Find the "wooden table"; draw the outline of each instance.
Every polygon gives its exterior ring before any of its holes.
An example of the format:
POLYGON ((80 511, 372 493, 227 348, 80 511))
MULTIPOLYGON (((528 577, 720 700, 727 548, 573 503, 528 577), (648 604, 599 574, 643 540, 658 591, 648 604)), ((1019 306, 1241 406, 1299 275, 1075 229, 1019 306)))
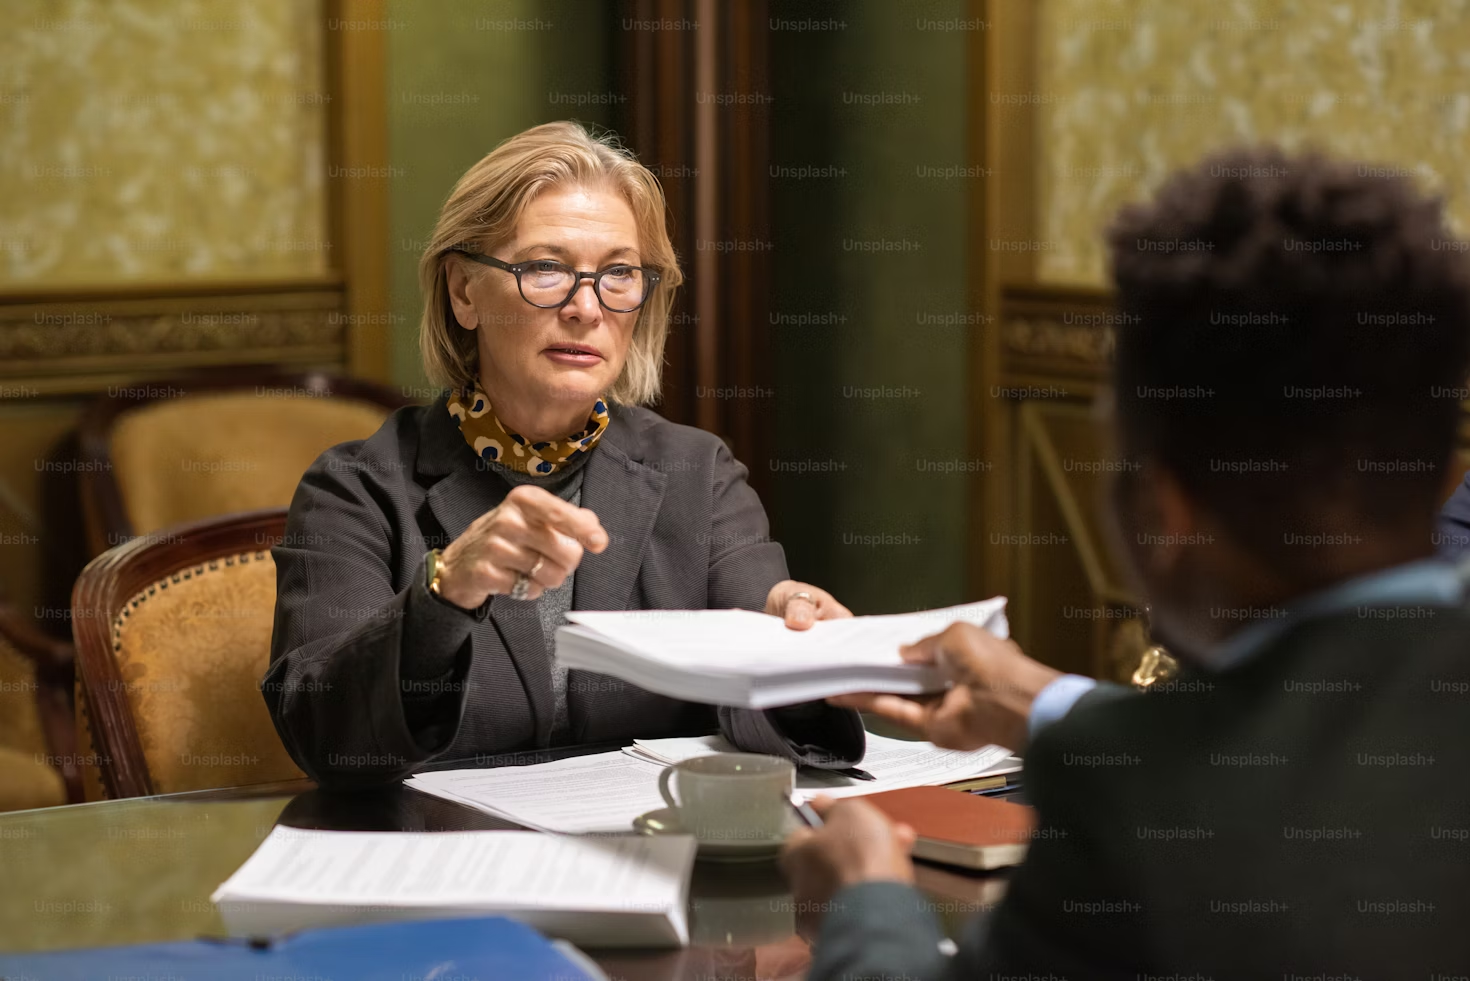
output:
MULTIPOLYGON (((248 858, 275 825, 340 830, 438 831, 506 828, 514 826, 468 807, 400 787, 355 794, 329 794, 302 782, 121 800, 0 814, 0 952, 20 952, 179 940, 226 933, 209 895, 248 858)), ((589 950, 612 980, 762 981, 803 977, 810 958, 806 941, 817 922, 794 902, 774 862, 733 864, 696 863, 690 907, 691 947, 672 951, 589 950)), ((921 868, 921 884, 934 898, 948 929, 996 900, 997 878, 965 875, 921 868)))

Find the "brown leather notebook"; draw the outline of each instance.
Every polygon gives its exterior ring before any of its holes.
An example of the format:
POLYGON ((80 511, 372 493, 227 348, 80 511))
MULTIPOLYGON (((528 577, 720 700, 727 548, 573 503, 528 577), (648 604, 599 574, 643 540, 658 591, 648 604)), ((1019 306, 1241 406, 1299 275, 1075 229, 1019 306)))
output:
POLYGON ((928 786, 895 790, 862 796, 892 819, 911 825, 919 835, 912 853, 917 858, 973 869, 985 870, 1019 864, 1023 859, 1035 825, 1034 812, 1030 807, 945 788, 928 786))

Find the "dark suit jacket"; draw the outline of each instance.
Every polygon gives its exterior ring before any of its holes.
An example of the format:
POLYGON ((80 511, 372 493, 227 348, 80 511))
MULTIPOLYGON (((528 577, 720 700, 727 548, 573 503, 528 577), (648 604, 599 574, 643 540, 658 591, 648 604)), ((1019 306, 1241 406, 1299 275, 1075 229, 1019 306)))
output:
POLYGON ((935 918, 915 891, 892 883, 866 884, 840 893, 824 925, 811 978, 866 977, 946 978, 1063 977, 1076 979, 1349 977, 1390 979, 1465 974, 1470 967, 1470 791, 1470 612, 1452 606, 1352 612, 1298 623, 1245 664, 1217 675, 1186 670, 1164 689, 1132 698, 1093 697, 1039 736, 1027 757, 1027 784, 1040 821, 1030 852, 993 917, 975 925, 952 960, 938 955, 935 918))
MULTIPOLYGON (((279 579, 271 664, 261 687, 278 732, 299 767, 325 787, 375 786, 403 778, 435 759, 469 759, 548 746, 554 711, 551 658, 535 603, 496 596, 471 614, 433 597, 424 586, 424 556, 430 548, 447 546, 510 491, 505 479, 479 464, 439 398, 431 406, 398 409, 372 437, 329 449, 305 474, 292 502, 284 542, 273 550, 279 579)), ((769 587, 788 576, 783 551, 769 536, 766 516, 741 467, 715 435, 669 422, 643 408, 615 408, 607 431, 585 463, 580 505, 596 512, 611 541, 603 554, 586 554, 574 577, 573 610, 763 608, 769 587)), ((572 670, 566 687, 574 743, 598 743, 714 731, 718 723, 741 747, 827 766, 849 766, 861 759, 864 739, 858 715, 823 706, 759 713, 715 709, 658 696, 607 676, 572 670)))

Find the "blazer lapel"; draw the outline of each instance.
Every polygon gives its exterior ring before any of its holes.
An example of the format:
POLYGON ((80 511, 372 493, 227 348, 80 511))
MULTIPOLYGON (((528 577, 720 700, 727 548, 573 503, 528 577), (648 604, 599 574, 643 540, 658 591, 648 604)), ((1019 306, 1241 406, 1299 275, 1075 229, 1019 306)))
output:
POLYGON ((615 410, 612 423, 587 462, 580 505, 595 512, 609 537, 609 546, 600 554, 586 553, 575 575, 573 610, 626 610, 665 491, 667 475, 640 463, 641 447, 629 421, 615 410))
MULTIPOLYGON (((427 505, 450 542, 460 537, 477 518, 501 503, 510 487, 492 472, 479 469, 473 453, 442 406, 434 404, 443 414, 439 419, 431 408, 421 443, 418 469, 422 474, 446 473, 426 493, 427 505)), ((517 601, 504 594, 493 597, 488 614, 515 666, 531 702, 538 745, 548 745, 554 714, 554 704, 549 651, 540 620, 537 601, 517 601)))

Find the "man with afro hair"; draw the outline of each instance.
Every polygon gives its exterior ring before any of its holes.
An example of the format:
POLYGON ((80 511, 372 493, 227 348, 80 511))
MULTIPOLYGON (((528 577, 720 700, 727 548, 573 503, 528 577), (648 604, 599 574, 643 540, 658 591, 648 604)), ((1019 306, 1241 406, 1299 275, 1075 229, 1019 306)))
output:
POLYGON ((825 828, 794 834, 782 859, 801 900, 830 902, 816 947, 812 979, 1434 978, 1470 975, 1470 625, 1464 572, 1435 554, 1435 513, 1448 491, 1470 355, 1470 272, 1465 245, 1447 230, 1441 203, 1380 169, 1269 148, 1224 152, 1170 178, 1149 203, 1124 208, 1109 233, 1119 314, 1111 422, 1127 468, 1112 491, 1117 544, 1151 606, 1153 631, 1185 664, 1179 676, 1143 694, 1124 695, 1036 664, 1011 643, 959 624, 905 652, 945 668, 955 683, 943 696, 919 701, 873 694, 842 699, 959 749, 996 741, 1026 751, 1026 786, 1039 819, 1027 856, 994 914, 965 928, 956 953, 946 954, 932 906, 912 888, 911 834, 856 799, 827 807, 825 828))

